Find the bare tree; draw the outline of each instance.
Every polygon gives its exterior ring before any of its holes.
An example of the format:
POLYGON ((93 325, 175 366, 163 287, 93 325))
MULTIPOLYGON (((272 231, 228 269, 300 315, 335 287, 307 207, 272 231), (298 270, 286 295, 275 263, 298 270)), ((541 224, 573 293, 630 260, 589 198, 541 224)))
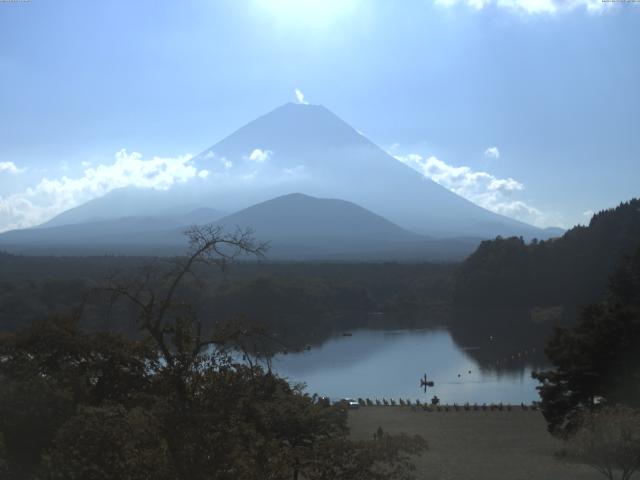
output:
POLYGON ((204 338, 202 323, 188 303, 180 300, 177 294, 182 284, 188 277, 196 275, 195 270, 200 265, 226 270, 230 262, 241 256, 264 257, 268 244, 255 241, 252 229, 238 230, 228 234, 223 227, 216 225, 191 226, 185 233, 189 242, 189 248, 186 256, 161 264, 157 261, 142 268, 138 275, 133 275, 123 280, 114 275, 109 278, 105 290, 111 294, 112 303, 121 298, 127 299, 137 312, 137 328, 146 332, 154 339, 169 368, 191 362, 204 349, 210 345, 230 340, 243 334, 240 327, 234 330, 229 328, 221 329, 221 335, 225 338, 215 336, 204 338))
POLYGON ((598 471, 610 480, 614 480, 617 472, 621 480, 629 480, 636 470, 640 469, 640 412, 627 407, 619 406, 615 407, 606 407, 598 411, 587 413, 582 420, 582 425, 574 437, 569 440, 569 452, 598 471))

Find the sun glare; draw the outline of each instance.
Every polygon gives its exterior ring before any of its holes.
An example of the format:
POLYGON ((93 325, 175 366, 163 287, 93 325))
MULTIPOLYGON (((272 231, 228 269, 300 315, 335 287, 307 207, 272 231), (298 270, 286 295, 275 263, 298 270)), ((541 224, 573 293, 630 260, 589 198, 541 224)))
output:
POLYGON ((321 28, 326 27, 348 16, 353 13, 358 5, 359 0, 255 0, 256 5, 262 10, 272 16, 277 23, 281 24, 297 26, 321 28))

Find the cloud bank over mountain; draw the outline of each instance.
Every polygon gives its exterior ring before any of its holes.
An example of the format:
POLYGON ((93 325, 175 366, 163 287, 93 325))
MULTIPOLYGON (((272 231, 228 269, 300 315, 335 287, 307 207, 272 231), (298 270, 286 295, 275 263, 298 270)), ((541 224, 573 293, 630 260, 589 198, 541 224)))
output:
MULTIPOLYGON (((542 228, 555 225, 543 212, 521 200, 513 198, 514 193, 524 190, 524 184, 512 178, 499 178, 487 172, 473 170, 466 166, 455 167, 434 156, 424 157, 418 154, 411 153, 404 155, 395 155, 394 158, 416 170, 428 178, 457 194, 488 210, 535 225, 542 228)), ((496 146, 485 150, 485 156, 493 158, 499 158, 499 152, 496 146)))
MULTIPOLYGON (((191 155, 183 155, 176 157, 154 157, 148 160, 143 159, 142 154, 135 152, 129 153, 123 149, 116 153, 113 163, 84 169, 83 176, 72 178, 65 176, 56 179, 42 178, 38 184, 23 191, 0 198, 0 231, 29 227, 39 224, 64 211, 92 199, 103 195, 115 189, 125 187, 136 187, 166 190, 177 184, 183 184, 191 179, 208 177, 209 172, 205 169, 199 169, 193 164, 191 155)), ((9 166, 0 166, 0 170, 5 170, 11 173, 17 173, 18 168, 9 161, 9 166)))

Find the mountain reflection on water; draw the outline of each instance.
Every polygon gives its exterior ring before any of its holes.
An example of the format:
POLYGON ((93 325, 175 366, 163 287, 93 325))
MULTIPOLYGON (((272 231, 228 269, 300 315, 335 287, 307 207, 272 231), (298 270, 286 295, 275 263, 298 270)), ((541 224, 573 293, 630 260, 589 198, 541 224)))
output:
POLYGON ((536 356, 522 356, 506 365, 497 368, 478 360, 480 351, 485 358, 499 358, 506 348, 499 342, 495 342, 495 353, 491 355, 492 345, 478 347, 478 342, 458 344, 448 329, 441 328, 416 330, 355 330, 351 336, 336 336, 322 344, 307 351, 277 355, 273 360, 273 369, 292 382, 304 382, 307 386, 306 391, 336 399, 348 397, 360 398, 427 400, 436 395, 445 403, 507 403, 516 404, 538 400, 535 381, 531 378, 531 372, 540 368, 541 363, 536 361, 536 356), (424 374, 436 384, 425 393, 420 387, 420 379, 424 374))

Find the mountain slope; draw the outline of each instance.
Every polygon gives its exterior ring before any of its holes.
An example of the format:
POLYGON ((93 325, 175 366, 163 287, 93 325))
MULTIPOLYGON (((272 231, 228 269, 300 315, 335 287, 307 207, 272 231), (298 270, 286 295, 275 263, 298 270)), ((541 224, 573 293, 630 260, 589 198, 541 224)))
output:
POLYGON ((543 231, 535 227, 488 211, 451 192, 398 161, 366 138, 323 106, 312 105, 286 104, 246 125, 195 158, 201 167, 222 173, 225 168, 222 159, 233 162, 232 170, 243 176, 253 175, 253 197, 263 189, 268 190, 267 197, 288 193, 293 189, 311 195, 328 198, 339 198, 357 203, 410 230, 441 237, 462 235, 492 237, 499 234, 547 237, 543 231), (251 161, 250 154, 257 149, 270 154, 261 162, 251 161))
POLYGON ((152 216, 135 216, 115 218, 97 218, 78 223, 55 225, 44 225, 36 228, 10 231, 0 234, 0 248, 22 253, 99 253, 143 253, 146 245, 152 248, 163 247, 171 247, 176 253, 184 250, 184 237, 181 232, 189 225, 211 223, 221 217, 221 213, 213 209, 202 207, 183 214, 152 216), (177 246, 183 250, 176 250, 177 246), (131 249, 135 246, 135 252, 131 249))
POLYGON ((234 211, 275 197, 297 192, 324 198, 337 198, 356 203, 381 215, 404 228, 424 234, 441 237, 464 236, 491 238, 497 235, 522 235, 526 238, 547 238, 549 233, 532 226, 488 211, 456 195, 393 158, 324 107, 313 105, 286 104, 251 122, 194 158, 197 167, 211 172, 206 179, 198 178, 165 192, 151 192, 138 189, 121 189, 64 213, 51 221, 49 226, 123 215, 116 212, 123 208, 127 209, 127 215, 141 215, 186 205, 214 205, 221 210, 234 211))
POLYGON ((380 216, 351 202, 335 199, 320 199, 301 194, 289 194, 254 205, 221 219, 216 222, 228 229, 236 227, 253 229, 256 238, 270 243, 268 258, 308 260, 320 259, 349 260, 458 260, 468 255, 479 244, 479 239, 458 239, 442 242, 410 232, 380 216))
POLYGON ((184 215, 188 215, 196 209, 204 208, 197 198, 183 195, 177 197, 168 191, 130 187, 126 187, 114 190, 101 197, 89 201, 79 206, 68 210, 39 226, 42 227, 54 227, 90 221, 91 222, 128 217, 152 217, 161 218, 174 217, 178 218, 184 215))
MULTIPOLYGON (((403 260, 459 260, 469 255, 479 243, 479 239, 434 240, 408 231, 380 216, 351 202, 334 199, 320 199, 301 194, 289 194, 254 205, 213 222, 228 230, 252 228, 256 240, 270 242, 267 258, 275 260, 403 260)), ((209 209, 201 209, 178 219, 151 217, 130 217, 13 231, 0 234, 0 248, 16 253, 77 255, 82 254, 137 254, 169 255, 185 253, 186 239, 183 233, 187 224, 200 223, 211 214, 209 209)))
POLYGON ((301 194, 290 194, 266 201, 242 210, 219 220, 215 223, 231 226, 252 227, 257 237, 263 240, 302 240, 317 242, 326 239, 342 239, 356 242, 360 241, 367 242, 410 241, 421 239, 420 236, 407 231, 382 217, 353 203, 335 199, 320 199, 301 194))

